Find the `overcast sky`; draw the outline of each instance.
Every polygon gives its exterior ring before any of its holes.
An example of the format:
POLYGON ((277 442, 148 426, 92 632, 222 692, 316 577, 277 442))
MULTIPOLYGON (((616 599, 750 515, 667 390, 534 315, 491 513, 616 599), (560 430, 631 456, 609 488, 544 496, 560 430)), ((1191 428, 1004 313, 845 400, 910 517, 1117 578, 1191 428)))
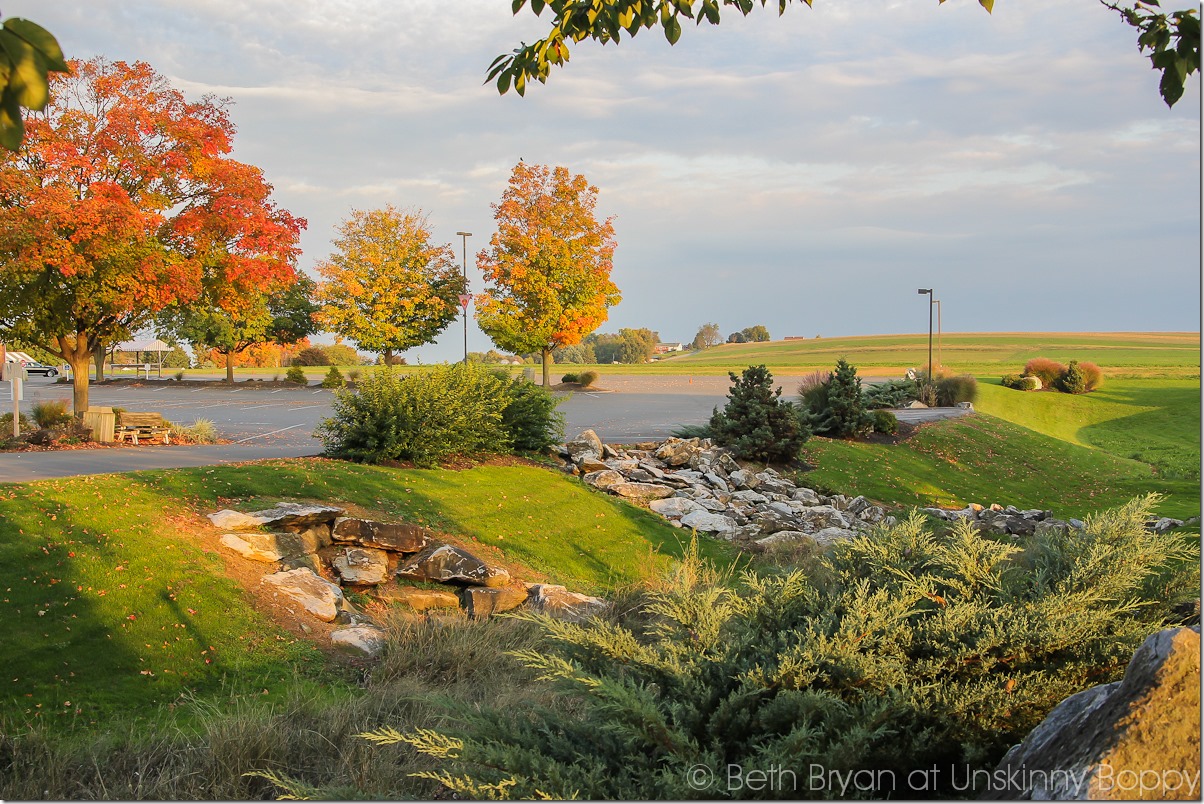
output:
MULTIPOLYGON (((4 16, 26 16, 55 32, 69 57, 145 60, 191 97, 209 93, 231 98, 238 158, 262 167, 280 205, 309 220, 301 266, 308 270, 329 253, 335 226, 354 208, 417 207, 427 212, 438 240, 461 248, 457 230, 469 231, 470 282, 480 290, 472 259, 494 230, 490 205, 499 198, 516 160, 564 165, 599 186, 599 213, 614 216, 618 245, 613 276, 624 297, 601 330, 647 326, 667 340, 691 340, 701 323, 716 321, 724 334, 759 322, 775 336, 833 336, 927 331, 926 301, 915 289, 932 286, 943 303, 944 331, 1200 330, 1200 77, 1192 76, 1184 99, 1169 111, 1157 94, 1158 77, 1137 50, 1135 32, 1094 0, 999 0, 992 16, 970 0, 816 0, 813 10, 797 2, 779 19, 774 2, 745 19, 728 10, 720 27, 688 25, 676 47, 652 30, 619 45, 578 44, 570 64, 520 98, 482 83, 492 58, 540 35, 547 24, 526 11, 514 18, 508 0, 21 0, 0 5, 4 16)), ((407 352, 410 362, 455 359, 463 350, 460 322, 436 344, 407 352)), ((486 350, 491 343, 470 321, 469 349, 486 350)))

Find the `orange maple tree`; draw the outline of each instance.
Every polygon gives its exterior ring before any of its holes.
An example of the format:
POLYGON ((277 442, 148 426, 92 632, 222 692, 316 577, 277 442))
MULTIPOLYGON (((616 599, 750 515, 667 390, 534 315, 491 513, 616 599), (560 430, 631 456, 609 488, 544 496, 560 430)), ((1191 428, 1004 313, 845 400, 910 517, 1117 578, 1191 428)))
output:
POLYGON ((42 347, 72 366, 76 416, 88 408, 88 362, 103 343, 125 339, 170 306, 191 304, 204 296, 232 309, 241 305, 244 291, 295 282, 299 235, 306 222, 271 202, 271 189, 258 169, 229 158, 235 129, 222 103, 210 97, 191 102, 146 64, 95 59, 69 62, 70 74, 51 76, 51 101, 44 111, 28 114, 24 148, 0 158, 0 336, 42 347))
POLYGON ((610 279, 615 242, 612 218, 599 221, 595 213, 598 190, 581 175, 572 175, 568 169, 518 162, 500 203, 492 205, 498 231, 492 235, 489 247, 478 253, 477 263, 487 281, 486 291, 477 298, 477 319, 480 326, 501 349, 517 353, 541 352, 544 386, 549 384, 553 348, 576 344, 608 318, 608 308, 620 302, 619 290, 610 279))

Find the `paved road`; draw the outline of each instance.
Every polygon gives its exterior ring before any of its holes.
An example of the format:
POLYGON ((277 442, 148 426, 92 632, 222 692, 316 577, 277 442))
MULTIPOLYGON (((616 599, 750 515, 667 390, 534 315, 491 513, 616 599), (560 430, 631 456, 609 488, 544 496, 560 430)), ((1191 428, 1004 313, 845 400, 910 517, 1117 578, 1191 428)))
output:
MULTIPOLYGON (((244 382, 231 387, 195 386, 167 381, 152 381, 134 385, 124 383, 91 387, 90 402, 95 405, 163 413, 167 419, 189 424, 199 417, 213 420, 221 437, 233 443, 213 446, 137 447, 56 452, 0 454, 0 482, 18 482, 53 477, 144 469, 185 467, 270 458, 316 455, 323 445, 312 433, 319 422, 331 414, 332 392, 319 388, 275 388, 244 382)), ((668 437, 680 425, 707 422, 714 407, 725 405, 729 382, 726 377, 655 377, 606 375, 601 381, 608 392, 579 392, 567 396, 560 409, 566 414, 566 431, 569 436, 589 427, 606 441, 619 443, 668 437)), ((34 404, 44 400, 70 399, 70 386, 39 377, 26 382, 22 411, 28 414, 34 404)), ((897 411, 900 421, 927 421, 965 414, 955 409, 897 411)), ((9 383, 0 383, 0 411, 11 410, 9 383)), ((786 396, 792 396, 800 378, 778 377, 786 396)))

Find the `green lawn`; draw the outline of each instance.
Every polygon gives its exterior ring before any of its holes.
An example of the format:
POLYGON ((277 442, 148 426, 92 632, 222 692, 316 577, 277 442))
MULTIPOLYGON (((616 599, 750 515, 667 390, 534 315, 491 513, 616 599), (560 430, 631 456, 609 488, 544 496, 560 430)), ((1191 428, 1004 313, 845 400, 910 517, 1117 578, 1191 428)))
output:
POLYGON ((1047 509, 1062 517, 1076 517, 1121 504, 1138 495, 1158 491, 1168 496, 1158 510, 1165 515, 1183 518, 1201 513, 1199 481, 1156 476, 1147 464, 1054 438, 986 414, 977 415, 923 426, 909 441, 891 445, 812 438, 804 447, 804 457, 817 468, 805 474, 803 481, 893 504, 950 507, 960 507, 972 502, 1047 509))
MULTIPOLYGON (((202 514, 227 507, 250 511, 286 499, 329 501, 388 520, 422 523, 459 536, 482 554, 518 566, 523 579, 547 579, 590 593, 650 578, 683 551, 683 535, 658 517, 591 490, 567 476, 532 466, 482 466, 468 470, 401 470, 314 459, 76 478, 0 486, 0 564, 6 568, 0 612, 5 624, 4 651, 0 651, 0 721, 53 720, 57 726, 89 726, 119 714, 134 716, 170 705, 186 690, 226 697, 242 692, 279 696, 300 683, 323 683, 325 671, 319 654, 250 608, 241 588, 224 574, 221 557, 201 547, 196 535, 212 528, 202 514)), ((729 563, 733 554, 727 544, 706 542, 708 556, 729 563)))
MULTIPOLYGON (((1200 333, 947 333, 942 336, 939 363, 934 349, 934 362, 953 372, 996 377, 1021 370, 1025 362, 1034 357, 1046 357, 1064 362, 1074 359, 1098 363, 1108 376, 1200 378, 1200 333)), ((787 340, 746 344, 726 344, 694 354, 662 360, 638 369, 652 373, 721 373, 763 363, 775 373, 796 374, 818 369, 829 371, 841 357, 857 367, 861 376, 900 375, 908 368, 926 365, 928 358, 928 335, 916 334, 787 340)), ((608 369, 627 371, 630 367, 612 367, 608 369)))

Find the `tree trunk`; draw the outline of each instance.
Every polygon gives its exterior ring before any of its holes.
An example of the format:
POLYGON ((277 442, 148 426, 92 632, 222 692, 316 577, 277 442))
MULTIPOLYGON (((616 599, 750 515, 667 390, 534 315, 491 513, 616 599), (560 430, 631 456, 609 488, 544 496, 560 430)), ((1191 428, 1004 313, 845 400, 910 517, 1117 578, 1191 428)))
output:
POLYGON ((550 369, 552 361, 552 350, 545 347, 542 351, 542 370, 543 386, 546 388, 550 386, 550 369))
POLYGON ((393 366, 393 350, 390 348, 386 348, 383 352, 383 361, 385 366, 393 366))
MULTIPOLYGON (((97 349, 94 356, 94 360, 96 369, 96 382, 103 382, 105 378, 104 373, 104 366, 105 350, 102 346, 97 349)), ((87 374, 87 367, 85 363, 84 373, 87 374)), ((76 369, 73 367, 73 375, 76 369)))
POLYGON ((81 420, 89 405, 89 365, 92 361, 94 353, 85 333, 78 333, 73 336, 61 336, 56 339, 59 350, 59 356, 66 361, 71 368, 73 385, 73 412, 76 419, 81 420))
POLYGON ((233 351, 231 351, 226 353, 226 382, 229 384, 234 384, 234 377, 233 351))

